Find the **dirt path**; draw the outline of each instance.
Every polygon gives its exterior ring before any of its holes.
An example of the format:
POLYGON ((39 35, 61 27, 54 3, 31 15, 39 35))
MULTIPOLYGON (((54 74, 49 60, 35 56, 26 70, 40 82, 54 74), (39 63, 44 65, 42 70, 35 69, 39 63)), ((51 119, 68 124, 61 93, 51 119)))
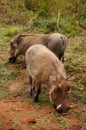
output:
MULTIPOLYGON (((82 124, 81 124, 79 119, 74 115, 74 117, 72 111, 69 111, 67 115, 65 116, 58 115, 56 111, 55 111, 51 105, 39 104, 31 102, 31 104, 28 100, 28 81, 24 76, 22 82, 22 76, 18 76, 16 79, 9 82, 7 84, 9 88, 9 90, 6 96, 6 99, 2 101, 0 101, 0 130, 67 130, 65 129, 72 130, 81 130, 82 124), (27 93, 25 94, 23 94, 21 90, 23 90, 24 93, 27 93), (24 87, 26 88, 23 88, 24 87)), ((26 75, 26 70, 22 70, 21 73, 26 75)), ((76 109, 78 110, 79 109, 75 108, 76 109)), ((81 110, 80 110, 78 111, 83 111, 81 110)), ((83 113, 84 115, 84 112, 83 113)))
POLYGON ((3 110, 0 113, 0 130, 30 130, 34 129, 35 130, 35 129, 39 130, 37 129, 44 130, 61 130, 69 128, 67 129, 70 130, 80 130, 81 128, 81 124, 77 119, 73 119, 72 121, 71 116, 61 117, 63 116, 57 116, 53 115, 55 114, 54 110, 50 107, 46 106, 47 105, 35 106, 34 104, 18 102, 0 102, 0 110, 3 110), (61 122, 62 121, 61 127, 60 128, 58 123, 61 122), (70 125, 66 126, 65 123, 67 123, 70 122, 70 125), (64 120, 66 121, 64 124, 64 120))

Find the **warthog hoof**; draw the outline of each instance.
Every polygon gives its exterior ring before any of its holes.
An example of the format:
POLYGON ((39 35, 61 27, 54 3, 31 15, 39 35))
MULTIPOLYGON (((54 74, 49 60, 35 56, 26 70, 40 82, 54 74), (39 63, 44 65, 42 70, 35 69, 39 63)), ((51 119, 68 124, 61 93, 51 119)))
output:
POLYGON ((14 56, 15 57, 10 57, 9 59, 9 63, 15 63, 16 61, 16 57, 14 56))

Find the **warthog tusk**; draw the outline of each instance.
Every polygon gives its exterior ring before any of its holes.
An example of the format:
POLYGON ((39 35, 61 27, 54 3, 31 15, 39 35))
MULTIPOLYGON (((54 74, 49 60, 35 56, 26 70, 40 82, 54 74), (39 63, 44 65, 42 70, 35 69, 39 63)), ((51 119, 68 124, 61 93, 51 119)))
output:
POLYGON ((57 106, 56 109, 58 110, 62 105, 63 104, 61 104, 57 106))

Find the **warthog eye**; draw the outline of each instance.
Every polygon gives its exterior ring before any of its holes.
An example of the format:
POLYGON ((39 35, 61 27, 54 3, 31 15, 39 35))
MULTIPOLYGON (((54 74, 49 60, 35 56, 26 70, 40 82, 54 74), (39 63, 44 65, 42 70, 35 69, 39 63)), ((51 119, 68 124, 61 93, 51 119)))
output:
POLYGON ((57 90, 59 93, 63 91, 62 90, 60 86, 57 88, 57 90))
POLYGON ((13 50, 15 47, 12 41, 10 44, 10 46, 13 50))

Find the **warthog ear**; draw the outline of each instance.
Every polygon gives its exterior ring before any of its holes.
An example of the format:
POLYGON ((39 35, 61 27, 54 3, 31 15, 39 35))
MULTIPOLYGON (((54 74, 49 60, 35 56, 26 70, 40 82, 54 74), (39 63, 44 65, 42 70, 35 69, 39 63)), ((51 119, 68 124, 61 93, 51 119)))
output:
POLYGON ((17 38, 17 45, 19 45, 19 44, 22 40, 22 35, 20 34, 17 38))

